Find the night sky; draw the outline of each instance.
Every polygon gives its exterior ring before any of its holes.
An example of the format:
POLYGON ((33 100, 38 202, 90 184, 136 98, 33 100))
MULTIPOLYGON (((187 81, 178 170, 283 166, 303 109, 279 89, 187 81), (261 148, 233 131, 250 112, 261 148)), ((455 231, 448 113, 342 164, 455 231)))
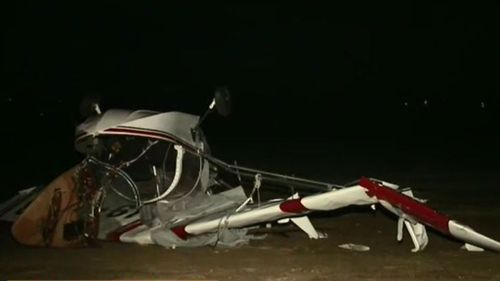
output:
POLYGON ((491 6, 471 6, 406 4, 352 3, 347 6, 309 2, 305 4, 250 2, 220 4, 209 0, 206 4, 175 4, 117 3, 113 5, 78 3, 59 4, 35 3, 2 4, 1 63, 2 74, 1 97, 3 128, 3 173, 7 186, 20 188, 46 181, 81 159, 73 148, 74 127, 82 120, 77 109, 84 95, 101 95, 103 109, 112 108, 152 109, 162 111, 177 110, 201 115, 210 102, 215 86, 227 85, 233 97, 233 114, 226 118, 215 115, 209 117, 203 127, 209 140, 215 148, 244 140, 259 143, 321 141, 327 148, 348 144, 354 152, 356 144, 367 147, 380 144, 396 148, 413 148, 418 152, 446 148, 449 155, 470 155, 489 165, 497 165, 500 95, 500 42, 497 22, 498 8, 491 6))

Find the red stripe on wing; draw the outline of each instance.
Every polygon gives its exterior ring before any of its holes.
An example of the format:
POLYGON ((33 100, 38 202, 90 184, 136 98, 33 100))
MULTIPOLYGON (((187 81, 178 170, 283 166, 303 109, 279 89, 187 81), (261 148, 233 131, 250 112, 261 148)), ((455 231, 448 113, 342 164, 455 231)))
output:
POLYGON ((418 201, 395 190, 367 178, 361 178, 360 183, 359 184, 367 190, 367 194, 372 197, 373 196, 380 200, 386 201, 406 214, 411 216, 420 222, 433 228, 445 234, 449 234, 448 223, 450 219, 446 216, 418 201))

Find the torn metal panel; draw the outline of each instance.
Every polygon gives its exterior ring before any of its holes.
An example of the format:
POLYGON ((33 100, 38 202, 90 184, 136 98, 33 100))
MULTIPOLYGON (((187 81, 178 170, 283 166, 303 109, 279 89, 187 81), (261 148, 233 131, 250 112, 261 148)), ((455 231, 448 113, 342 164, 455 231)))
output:
POLYGON ((36 186, 38 187, 33 187, 25 189, 20 190, 15 196, 5 202, 0 204, 0 221, 15 222, 18 218, 31 203, 36 197, 43 188, 42 186, 36 186))

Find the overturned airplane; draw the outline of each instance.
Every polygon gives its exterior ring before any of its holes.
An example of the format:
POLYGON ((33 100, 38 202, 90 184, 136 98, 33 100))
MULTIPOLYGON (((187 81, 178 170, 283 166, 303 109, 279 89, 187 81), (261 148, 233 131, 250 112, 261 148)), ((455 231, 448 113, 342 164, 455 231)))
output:
POLYGON ((210 245, 237 246, 257 237, 248 231, 266 222, 294 223, 312 239, 324 238, 326 235, 317 231, 307 216, 310 212, 334 210, 352 205, 380 205, 399 217, 397 227, 397 239, 402 240, 405 228, 414 244, 413 253, 423 250, 428 245, 427 226, 464 242, 469 249, 485 249, 500 252, 500 243, 434 210, 413 195, 412 191, 384 181, 364 177, 346 186, 278 174, 229 164, 212 156, 200 126, 206 115, 215 110, 226 116, 230 110, 229 94, 225 88, 219 88, 206 113, 201 117, 179 112, 111 110, 102 113, 97 103, 89 103, 91 116, 77 127, 75 145, 77 150, 86 156, 82 162, 61 175, 48 185, 24 190, 10 200, 0 205, 0 219, 13 222, 12 233, 15 239, 22 244, 37 246, 66 247, 86 245, 97 240, 107 240, 145 244, 158 244, 168 248, 210 245), (270 191, 274 196, 260 196, 270 191))

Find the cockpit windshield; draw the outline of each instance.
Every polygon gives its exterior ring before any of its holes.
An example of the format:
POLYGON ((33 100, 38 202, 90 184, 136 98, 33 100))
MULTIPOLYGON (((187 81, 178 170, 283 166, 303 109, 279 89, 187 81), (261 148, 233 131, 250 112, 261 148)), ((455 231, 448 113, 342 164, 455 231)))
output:
POLYGON ((116 193, 125 199, 142 204, 163 200, 169 201, 178 200, 194 192, 201 187, 201 179, 204 162, 200 156, 195 154, 186 152, 183 147, 172 142, 134 136, 112 135, 106 135, 97 137, 93 151, 89 154, 85 164, 94 177, 97 185, 116 193))

